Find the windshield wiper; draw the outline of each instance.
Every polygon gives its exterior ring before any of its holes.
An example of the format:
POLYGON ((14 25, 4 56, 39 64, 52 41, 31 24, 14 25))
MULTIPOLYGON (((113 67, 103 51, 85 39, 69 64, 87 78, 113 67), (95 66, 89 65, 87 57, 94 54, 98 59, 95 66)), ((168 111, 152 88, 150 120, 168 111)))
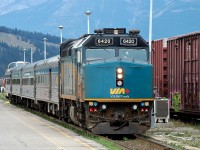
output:
POLYGON ((110 54, 110 52, 106 49, 104 49, 106 52, 110 54))

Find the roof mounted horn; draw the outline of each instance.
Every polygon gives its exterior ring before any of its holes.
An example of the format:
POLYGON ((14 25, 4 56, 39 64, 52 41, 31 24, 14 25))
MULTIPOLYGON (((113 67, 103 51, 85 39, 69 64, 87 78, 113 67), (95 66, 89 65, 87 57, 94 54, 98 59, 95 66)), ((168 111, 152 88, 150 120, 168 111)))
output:
POLYGON ((133 29, 131 30, 129 30, 129 34, 132 35, 139 35, 140 31, 141 30, 133 29))

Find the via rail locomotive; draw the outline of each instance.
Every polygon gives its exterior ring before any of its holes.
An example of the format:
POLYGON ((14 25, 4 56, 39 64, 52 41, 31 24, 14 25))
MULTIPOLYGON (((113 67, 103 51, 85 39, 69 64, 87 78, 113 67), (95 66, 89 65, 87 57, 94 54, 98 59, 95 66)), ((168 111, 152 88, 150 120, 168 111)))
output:
POLYGON ((138 134, 143 133, 150 128, 151 122, 151 117, 153 109, 153 87, 152 66, 149 62, 149 49, 148 44, 139 34, 139 30, 130 30, 127 34, 125 28, 106 28, 97 30, 96 29, 94 34, 87 34, 77 39, 71 39, 62 43, 60 47, 60 55, 44 60, 29 64, 7 69, 6 74, 6 93, 13 103, 19 103, 45 113, 52 114, 66 121, 80 126, 87 129, 96 134, 138 134))

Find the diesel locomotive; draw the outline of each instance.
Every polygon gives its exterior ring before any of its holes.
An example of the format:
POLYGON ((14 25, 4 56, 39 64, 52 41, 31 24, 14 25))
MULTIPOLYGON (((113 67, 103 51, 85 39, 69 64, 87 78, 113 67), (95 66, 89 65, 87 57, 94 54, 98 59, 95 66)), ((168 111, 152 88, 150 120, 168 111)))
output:
POLYGON ((6 74, 6 93, 13 103, 19 103, 37 110, 43 112, 54 115, 62 119, 87 129, 96 134, 138 134, 143 133, 149 129, 152 121, 151 117, 153 110, 153 85, 152 66, 149 62, 149 48, 148 44, 140 35, 138 30, 131 30, 127 33, 125 28, 106 28, 97 30, 96 29, 94 34, 87 34, 77 39, 70 39, 62 43, 60 47, 60 55, 54 57, 29 64, 26 63, 17 67, 7 69, 6 74))

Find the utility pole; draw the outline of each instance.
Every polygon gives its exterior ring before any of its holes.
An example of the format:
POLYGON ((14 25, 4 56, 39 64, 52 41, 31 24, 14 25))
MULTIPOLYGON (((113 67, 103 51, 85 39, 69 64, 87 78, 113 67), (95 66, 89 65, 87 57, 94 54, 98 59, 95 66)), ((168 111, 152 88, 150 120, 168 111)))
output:
POLYGON ((44 59, 46 62, 46 44, 47 38, 42 39, 44 40, 44 59))
POLYGON ((60 32, 60 42, 62 45, 62 32, 63 26, 61 25, 59 26, 60 32))
POLYGON ((91 12, 90 11, 86 11, 85 13, 87 16, 87 23, 88 27, 87 25, 88 31, 88 35, 90 32, 90 18, 91 12))
POLYGON ((24 53, 24 63, 25 61, 25 53, 26 49, 23 49, 24 53))
POLYGON ((149 22, 149 63, 151 63, 151 58, 152 44, 152 14, 153 4, 153 0, 150 0, 150 9, 149 22))
POLYGON ((31 44, 31 65, 33 62, 33 44, 31 44))

